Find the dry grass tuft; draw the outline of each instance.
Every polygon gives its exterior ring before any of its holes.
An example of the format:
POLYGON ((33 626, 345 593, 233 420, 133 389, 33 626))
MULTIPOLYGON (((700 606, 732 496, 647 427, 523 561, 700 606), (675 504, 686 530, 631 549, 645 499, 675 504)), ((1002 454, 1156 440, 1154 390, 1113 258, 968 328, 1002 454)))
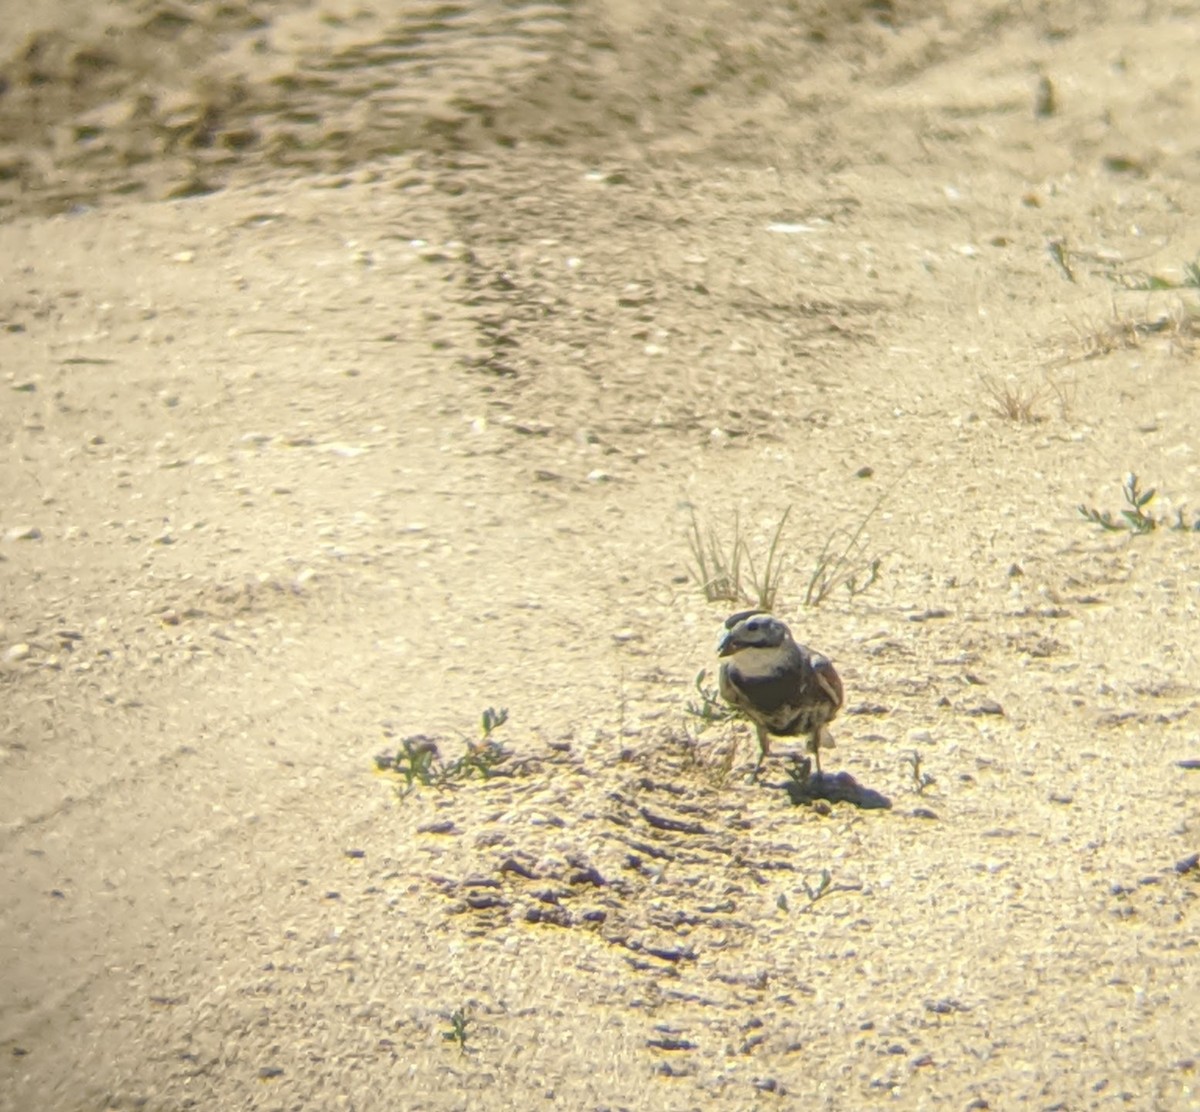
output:
POLYGON ((1002 382, 990 375, 980 375, 981 385, 988 399, 992 412, 1005 419, 1020 424, 1036 424, 1045 420, 1046 416, 1039 407, 1047 391, 1046 386, 1037 386, 1011 378, 1002 382))
POLYGON ((785 509, 776 526, 760 571, 748 542, 740 530, 740 514, 734 512, 731 538, 724 540, 713 525, 702 528, 693 508, 691 512, 690 530, 687 537, 691 558, 690 573, 708 601, 751 604, 765 611, 772 611, 778 593, 782 560, 779 544, 791 510, 790 506, 785 509))
POLYGON ((1075 335, 1057 362, 1062 363, 1098 359, 1117 352, 1140 349, 1149 341, 1165 341, 1172 354, 1191 354, 1200 338, 1200 308, 1178 301, 1170 308, 1152 314, 1140 315, 1123 312, 1114 304, 1111 318, 1098 324, 1090 322, 1074 329, 1075 335))

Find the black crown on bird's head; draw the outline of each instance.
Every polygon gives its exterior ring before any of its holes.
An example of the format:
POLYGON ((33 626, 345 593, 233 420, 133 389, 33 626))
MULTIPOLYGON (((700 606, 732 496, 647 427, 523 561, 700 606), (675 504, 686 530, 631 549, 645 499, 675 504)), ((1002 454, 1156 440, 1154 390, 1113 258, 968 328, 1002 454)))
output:
POLYGON ((788 626, 764 610, 752 609, 731 614, 724 622, 726 631, 720 638, 717 648, 717 656, 727 656, 745 648, 771 648, 779 646, 792 637, 788 626))

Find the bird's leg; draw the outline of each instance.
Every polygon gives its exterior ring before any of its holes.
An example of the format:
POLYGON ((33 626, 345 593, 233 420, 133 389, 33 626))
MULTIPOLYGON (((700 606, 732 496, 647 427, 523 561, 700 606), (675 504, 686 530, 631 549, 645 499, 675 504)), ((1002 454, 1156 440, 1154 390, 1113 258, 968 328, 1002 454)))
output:
POLYGON ((750 782, 756 782, 762 765, 766 757, 769 753, 769 735, 764 726, 756 723, 756 727, 759 750, 759 754, 750 778, 750 782))

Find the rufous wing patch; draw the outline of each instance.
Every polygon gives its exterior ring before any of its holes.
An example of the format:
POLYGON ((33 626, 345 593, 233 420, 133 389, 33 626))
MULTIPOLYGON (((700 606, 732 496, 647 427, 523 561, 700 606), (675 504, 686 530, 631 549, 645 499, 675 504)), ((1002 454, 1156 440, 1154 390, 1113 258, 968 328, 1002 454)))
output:
POLYGON ((814 656, 812 663, 816 680, 822 690, 834 705, 834 714, 841 708, 844 702, 844 689, 839 676, 828 657, 814 656))

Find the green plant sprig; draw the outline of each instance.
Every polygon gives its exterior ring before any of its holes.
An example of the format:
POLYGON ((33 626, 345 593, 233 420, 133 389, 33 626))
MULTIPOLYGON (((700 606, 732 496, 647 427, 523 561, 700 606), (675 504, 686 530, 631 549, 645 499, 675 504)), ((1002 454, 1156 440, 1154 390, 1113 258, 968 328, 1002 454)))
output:
POLYGON ((1154 514, 1149 508, 1157 494, 1157 488, 1142 491, 1137 474, 1131 472, 1126 475, 1122 485, 1122 492, 1126 502, 1126 508, 1120 510, 1117 518, 1108 510, 1102 511, 1079 503, 1077 509, 1080 515, 1087 521, 1111 532, 1128 532, 1132 535, 1145 535, 1162 528, 1183 532, 1200 532, 1200 514, 1196 514, 1190 522, 1182 509, 1177 510, 1173 518, 1154 514))

